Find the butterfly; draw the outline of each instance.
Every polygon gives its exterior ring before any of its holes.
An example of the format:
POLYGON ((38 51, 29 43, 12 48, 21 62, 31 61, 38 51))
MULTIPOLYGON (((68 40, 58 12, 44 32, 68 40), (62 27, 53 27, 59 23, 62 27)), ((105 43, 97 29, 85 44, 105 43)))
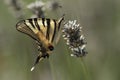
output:
POLYGON ((37 44, 39 53, 37 57, 33 67, 32 66, 31 71, 33 71, 35 67, 36 64, 38 64, 38 62, 45 58, 48 58, 50 54, 51 54, 54 49, 54 46, 57 42, 54 40, 60 37, 59 36, 60 32, 59 34, 61 27, 60 28, 61 24, 61 23, 64 19, 64 15, 59 19, 58 20, 47 18, 33 18, 19 21, 16 25, 16 29, 21 32, 26 34, 35 40, 37 44))

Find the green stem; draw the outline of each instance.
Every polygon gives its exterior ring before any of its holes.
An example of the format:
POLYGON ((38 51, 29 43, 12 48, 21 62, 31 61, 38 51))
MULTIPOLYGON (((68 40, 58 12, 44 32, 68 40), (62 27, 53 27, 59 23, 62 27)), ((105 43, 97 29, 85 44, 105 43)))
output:
POLYGON ((80 63, 83 69, 84 75, 85 73, 86 80, 90 80, 89 75, 88 69, 82 57, 80 59, 80 63))

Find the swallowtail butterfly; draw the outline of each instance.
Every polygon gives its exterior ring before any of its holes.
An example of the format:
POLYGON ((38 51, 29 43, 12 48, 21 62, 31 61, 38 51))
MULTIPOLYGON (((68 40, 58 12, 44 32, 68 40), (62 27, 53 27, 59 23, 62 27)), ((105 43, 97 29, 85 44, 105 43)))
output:
POLYGON ((61 23, 64 19, 64 16, 59 19, 58 20, 46 18, 33 18, 19 21, 16 25, 16 29, 21 32, 26 34, 35 40, 38 46, 38 50, 39 52, 38 57, 37 57, 34 65, 31 69, 31 71, 34 70, 36 64, 41 60, 47 57, 48 59, 49 55, 50 54, 51 54, 54 49, 55 39, 56 38, 58 37, 61 27, 60 28, 61 23))

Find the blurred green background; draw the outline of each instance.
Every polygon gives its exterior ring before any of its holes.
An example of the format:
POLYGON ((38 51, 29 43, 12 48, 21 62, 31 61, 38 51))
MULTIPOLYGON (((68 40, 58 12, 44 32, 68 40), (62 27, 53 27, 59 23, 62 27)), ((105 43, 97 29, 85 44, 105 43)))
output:
MULTIPOLYGON (((15 18, 13 9, 8 8, 11 6, 6 4, 9 0, 1 0, 0 3, 0 80, 120 80, 120 49, 120 0, 53 0, 51 1, 56 1, 60 3, 63 7, 57 11, 53 11, 53 12, 48 11, 47 17, 54 18, 58 19, 61 15, 65 13, 66 14, 65 19, 66 21, 71 20, 78 20, 78 24, 79 22, 83 28, 83 32, 86 38, 87 44, 87 49, 88 53, 83 59, 72 57, 70 55, 70 51, 65 44, 65 43, 62 37, 58 45, 57 45, 55 50, 51 56, 50 54, 50 58, 42 61, 38 64, 33 72, 30 72, 30 68, 31 68, 36 58, 38 52, 37 51, 37 47, 35 44, 34 40, 33 40, 29 37, 17 31, 15 27, 16 24, 19 20, 15 18)), ((35 1, 33 0, 23 0, 25 6, 26 5, 30 3, 35 1)), ((30 12, 25 9, 26 18, 30 18, 30 12)), ((46 1, 48 0, 43 0, 46 1)))

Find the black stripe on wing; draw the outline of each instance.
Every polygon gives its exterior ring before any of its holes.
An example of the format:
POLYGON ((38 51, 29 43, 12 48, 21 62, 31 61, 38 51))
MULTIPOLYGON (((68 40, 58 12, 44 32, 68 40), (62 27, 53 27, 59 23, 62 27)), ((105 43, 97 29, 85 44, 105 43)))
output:
POLYGON ((45 28, 45 18, 42 18, 42 23, 45 28))
POLYGON ((34 17, 34 21, 35 25, 40 32, 40 26, 37 21, 39 19, 35 18, 34 17))
POLYGON ((49 39, 50 29, 50 19, 46 19, 47 26, 46 35, 46 39, 50 40, 49 39))
POLYGON ((55 19, 54 21, 53 19, 54 25, 53 33, 52 37, 51 42, 53 42, 55 37, 57 24, 55 19))
POLYGON ((60 30, 61 22, 62 22, 64 18, 63 18, 59 21, 58 26, 58 32, 60 30))
POLYGON ((33 19, 28 19, 29 22, 34 29, 35 27, 35 25, 33 23, 33 19))

